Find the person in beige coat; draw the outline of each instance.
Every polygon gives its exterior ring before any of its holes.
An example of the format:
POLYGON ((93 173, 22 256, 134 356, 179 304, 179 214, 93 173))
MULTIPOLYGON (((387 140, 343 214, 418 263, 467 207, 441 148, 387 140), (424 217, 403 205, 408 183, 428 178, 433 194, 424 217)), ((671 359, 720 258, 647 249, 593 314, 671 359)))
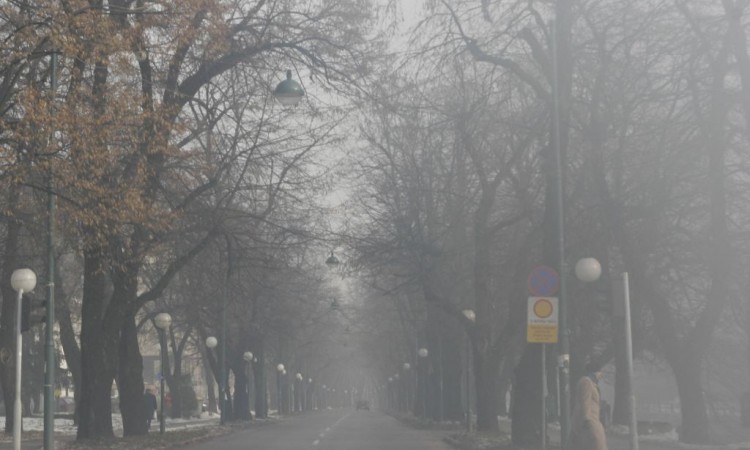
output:
POLYGON ((591 370, 588 374, 580 379, 576 386, 573 401, 574 405, 571 425, 570 442, 569 449, 574 450, 608 450, 605 431, 600 419, 600 394, 598 383, 602 376, 601 372, 597 370, 591 370))

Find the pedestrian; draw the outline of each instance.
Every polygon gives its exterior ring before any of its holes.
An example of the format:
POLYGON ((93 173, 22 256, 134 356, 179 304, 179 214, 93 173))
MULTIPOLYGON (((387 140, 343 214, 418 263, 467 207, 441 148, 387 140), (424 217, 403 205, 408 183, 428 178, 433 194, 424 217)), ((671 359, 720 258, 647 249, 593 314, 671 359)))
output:
POLYGON ((605 431, 600 418, 600 393, 598 383, 602 376, 599 366, 588 365, 586 369, 586 375, 579 380, 576 386, 572 419, 569 448, 577 450, 608 450, 605 431))
POLYGON ((144 404, 146 416, 147 424, 147 428, 150 429, 152 420, 154 419, 157 408, 157 400, 155 394, 150 390, 152 389, 147 388, 144 393, 144 404))

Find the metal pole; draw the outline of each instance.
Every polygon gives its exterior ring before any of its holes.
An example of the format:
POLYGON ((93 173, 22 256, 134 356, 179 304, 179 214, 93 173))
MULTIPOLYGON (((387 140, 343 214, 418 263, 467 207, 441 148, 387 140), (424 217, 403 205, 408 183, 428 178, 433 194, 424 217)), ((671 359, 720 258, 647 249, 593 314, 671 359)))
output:
MULTIPOLYGON (((54 239, 55 229, 54 225, 55 207, 55 196, 53 192, 53 181, 51 165, 48 176, 48 195, 47 240, 48 262, 48 296, 46 305, 45 346, 45 353, 46 365, 44 385, 44 425, 43 429, 44 445, 44 450, 51 450, 55 448, 54 441, 54 412, 55 408, 54 393, 56 359, 53 334, 55 319, 55 286, 54 282, 55 274, 54 239)), ((57 85, 56 67, 57 63, 57 52, 52 52, 50 66, 50 88, 52 92, 51 102, 54 102, 57 85)))
POLYGON ((542 394, 541 397, 541 411, 542 437, 541 435, 542 443, 542 450, 547 450, 547 428, 546 409, 547 387, 546 364, 546 344, 542 343, 541 356, 541 380, 542 384, 541 389, 542 394))
POLYGON ((558 70, 558 51, 557 44, 558 20, 555 20, 552 41, 553 56, 552 61, 553 77, 552 75, 553 121, 552 140, 556 187, 556 223, 556 234, 559 281, 559 339, 560 343, 558 361, 561 386, 561 432, 562 448, 567 450, 570 430, 570 375, 569 371, 570 357, 570 345, 567 324, 567 310, 565 254, 564 211, 564 199, 563 166, 560 145, 561 132, 560 127, 560 108, 558 70))
POLYGON ((22 355, 22 335, 21 331, 22 309, 22 303, 23 289, 19 289, 17 297, 16 326, 16 347, 15 388, 14 411, 13 428, 14 446, 14 450, 21 450, 22 413, 21 398, 22 355))
POLYGON ((165 418, 164 414, 165 404, 165 370, 166 366, 165 349, 166 343, 165 330, 159 329, 160 347, 161 365, 160 388, 160 411, 159 415, 160 429, 160 434, 165 434, 165 418))
MULTIPOLYGON (((256 389, 255 384, 255 377, 253 365, 253 361, 248 362, 248 403, 249 413, 252 420, 252 412, 255 408, 256 389)), ((257 417, 257 410, 256 415, 257 417)))
POLYGON ((623 275, 625 310, 626 355, 627 373, 628 383, 627 381, 629 399, 630 425, 630 450, 639 450, 636 412, 636 402, 633 384, 633 357, 632 342, 631 315, 629 285, 629 276, 626 271, 623 275))
POLYGON ((281 416, 282 393, 281 380, 281 372, 277 370, 277 416, 281 416))
POLYGON ((470 339, 467 334, 466 338, 466 428, 467 432, 471 432, 471 364, 471 352, 472 352, 470 339))
POLYGON ((439 364, 439 370, 438 374, 439 378, 439 422, 442 422, 444 417, 444 391, 443 368, 443 343, 442 336, 441 334, 438 340, 439 364))
POLYGON ((422 369, 422 401, 423 405, 422 412, 423 419, 427 419, 427 404, 428 386, 429 378, 428 380, 427 366, 425 361, 424 367, 422 369))
MULTIPOLYGON (((225 284, 222 297, 222 315, 221 338, 221 347, 220 382, 220 424, 224 425, 226 421, 227 390, 226 369, 225 367, 226 363, 226 313, 227 293, 228 285, 225 284)), ((227 283, 229 280, 229 270, 227 273, 227 283)))

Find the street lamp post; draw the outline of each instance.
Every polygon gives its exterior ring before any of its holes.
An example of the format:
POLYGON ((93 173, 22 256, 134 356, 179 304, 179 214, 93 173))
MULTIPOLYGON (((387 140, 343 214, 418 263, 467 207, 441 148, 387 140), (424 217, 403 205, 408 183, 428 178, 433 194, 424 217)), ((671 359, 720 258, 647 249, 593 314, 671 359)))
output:
POLYGON ((13 420, 13 426, 14 450, 21 450, 21 445, 22 418, 21 399, 22 351, 22 336, 21 332, 22 320, 22 308, 23 292, 30 292, 35 288, 37 279, 35 274, 31 269, 26 268, 15 270, 11 276, 11 285, 13 289, 17 291, 16 314, 16 351, 14 415, 13 420))
POLYGON ((401 412, 403 409, 403 401, 402 403, 403 395, 403 388, 402 381, 401 381, 399 373, 397 373, 393 375, 394 380, 396 384, 397 400, 397 410, 401 412))
POLYGON ((556 227, 554 233, 556 264, 559 276, 559 305, 558 309, 559 329, 558 333, 559 339, 558 370, 561 385, 560 406, 561 446, 563 450, 568 450, 570 427, 570 339, 567 321, 568 311, 566 286, 565 241, 565 223, 563 166, 561 144, 562 135, 560 115, 561 106, 560 101, 558 37, 560 32, 559 23, 563 18, 560 11, 562 2, 556 2, 551 40, 552 54, 551 60, 552 72, 551 94, 552 98, 552 128, 550 138, 552 150, 555 192, 554 206, 556 210, 554 215, 556 227))
POLYGON ((277 366, 277 412, 279 416, 282 414, 282 375, 286 372, 284 364, 279 363, 277 366))
MULTIPOLYGON (((471 340, 467 332, 465 335, 466 347, 465 353, 466 363, 465 371, 466 389, 466 428, 467 432, 471 432, 471 369, 472 355, 471 340)), ((463 309, 462 313, 466 319, 475 324, 476 318, 475 312, 471 309, 463 309)))
POLYGON ((411 363, 406 362, 402 365, 404 372, 404 383, 406 384, 405 401, 405 411, 409 411, 411 408, 411 399, 412 395, 411 382, 412 381, 409 372, 411 368, 411 363))
POLYGON ((631 450, 639 450, 636 412, 636 401, 633 383, 633 360, 632 337, 631 309, 630 304, 629 281, 629 274, 625 271, 622 275, 624 293, 625 321, 625 331, 626 335, 625 339, 626 347, 626 361, 627 371, 626 369, 628 390, 630 421, 630 446, 631 450))
MULTIPOLYGON (((54 342, 55 306, 55 261, 54 246, 55 224, 55 199, 52 166, 50 166, 47 179, 48 188, 47 199, 47 238, 48 276, 48 296, 46 304, 45 351, 46 366, 44 384, 44 425, 43 430, 44 450, 51 450, 55 448, 54 437, 54 411, 55 407, 54 396, 56 357, 54 342)), ((50 80, 51 102, 54 103, 57 86, 57 52, 53 51, 50 57, 50 80)))
POLYGON ((158 330, 160 343, 161 368, 160 385, 160 411, 159 415, 160 427, 160 432, 162 435, 165 431, 165 417, 164 413, 165 391, 165 381, 166 375, 165 371, 167 358, 166 351, 166 330, 170 327, 172 319, 168 313, 163 312, 158 314, 154 318, 154 323, 158 330))
POLYGON ((388 377, 387 392, 387 405, 388 409, 393 409, 393 400, 394 396, 393 387, 393 379, 392 377, 388 377))
POLYGON ((422 395, 422 417, 426 419, 427 405, 426 407, 428 389, 427 388, 426 366, 425 362, 430 352, 425 348, 420 348, 418 351, 418 355, 423 362, 420 364, 419 371, 423 374, 422 377, 421 387, 422 395))
POLYGON ((297 387, 295 390, 295 396, 297 399, 295 408, 298 412, 302 412, 302 407, 303 383, 304 385, 303 377, 301 373, 296 373, 297 387))
POLYGON ((314 395, 314 391, 312 383, 313 383, 313 378, 308 378, 306 387, 305 392, 305 402, 306 410, 313 410, 317 409, 315 403, 313 396, 314 395))
MULTIPOLYGON (((630 446, 631 450, 639 450, 636 411, 636 401, 633 386, 633 365, 632 332, 631 313, 629 287, 629 274, 625 271, 622 275, 623 291, 623 298, 624 302, 622 308, 615 308, 615 315, 620 310, 624 316, 625 340, 626 359, 625 357, 626 369, 626 380, 628 399, 628 404, 630 427, 630 446)), ((585 282, 593 282, 598 280, 601 274, 601 265, 595 258, 587 257, 578 261, 575 267, 575 272, 578 279, 585 282)))
POLYGON ((246 391, 248 407, 248 418, 252 419, 251 407, 252 403, 251 398, 251 385, 250 381, 251 377, 250 375, 252 371, 252 364, 254 356, 252 352, 246 351, 243 355, 243 360, 247 363, 246 386, 246 391))
MULTIPOLYGON (((209 336, 208 338, 207 336, 205 343, 206 347, 210 350, 214 349, 218 344, 218 342, 217 338, 213 336, 209 336)), ((220 402, 219 407, 223 407, 220 402)), ((219 387, 221 390, 221 386, 219 383, 219 387)), ((213 387, 210 388, 213 390, 213 387)))
MULTIPOLYGON (((220 369, 220 380, 219 384, 220 404, 220 425, 224 425, 227 419, 228 401, 228 378, 226 370, 226 354, 227 332, 227 300, 230 277, 230 271, 228 267, 224 286, 222 291, 221 306, 221 345, 219 361, 220 369)), ((227 266, 231 268, 231 261, 227 266)))

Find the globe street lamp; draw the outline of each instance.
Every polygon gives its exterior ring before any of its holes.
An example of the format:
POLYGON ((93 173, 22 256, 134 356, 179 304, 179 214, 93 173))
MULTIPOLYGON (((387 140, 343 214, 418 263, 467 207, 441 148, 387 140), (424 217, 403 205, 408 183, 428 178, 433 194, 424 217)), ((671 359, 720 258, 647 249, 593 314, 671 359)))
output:
POLYGON ((21 332, 22 320, 22 306, 23 294, 30 292, 35 288, 37 280, 36 275, 30 268, 16 269, 11 276, 11 287, 18 292, 16 306, 16 341, 15 394, 14 405, 13 428, 14 450, 21 450, 21 423, 22 419, 21 400, 22 353, 22 336, 21 332))
POLYGON ((304 90, 299 83, 292 79, 292 70, 287 70, 286 75, 286 79, 278 84, 273 93, 276 99, 284 106, 292 107, 298 104, 305 94, 304 90))
POLYGON ((580 259, 576 264, 575 269, 576 278, 584 282, 595 282, 600 278, 602 270, 600 263, 597 259, 590 257, 580 259))
POLYGON ((252 365, 254 356, 252 352, 246 351, 243 355, 243 360, 247 363, 246 368, 247 372, 246 377, 246 391, 248 406, 248 417, 252 420, 251 407, 252 403, 251 398, 251 393, 254 389, 251 390, 251 385, 250 381, 251 379, 252 365))
MULTIPOLYGON (((467 432, 471 432, 471 372, 472 352, 471 341, 467 332, 465 336, 466 344, 466 362, 465 366, 466 388, 466 428, 467 432)), ((474 324, 476 320, 475 312, 471 309, 465 309, 461 311, 463 315, 470 323, 474 324)))
POLYGON ((159 415, 160 427, 160 432, 162 435, 165 431, 165 418, 164 414, 165 398, 166 359, 166 330, 170 327, 172 319, 168 313, 163 312, 158 314, 154 318, 154 324, 158 330, 160 343, 161 368, 160 381, 160 411, 159 415))

